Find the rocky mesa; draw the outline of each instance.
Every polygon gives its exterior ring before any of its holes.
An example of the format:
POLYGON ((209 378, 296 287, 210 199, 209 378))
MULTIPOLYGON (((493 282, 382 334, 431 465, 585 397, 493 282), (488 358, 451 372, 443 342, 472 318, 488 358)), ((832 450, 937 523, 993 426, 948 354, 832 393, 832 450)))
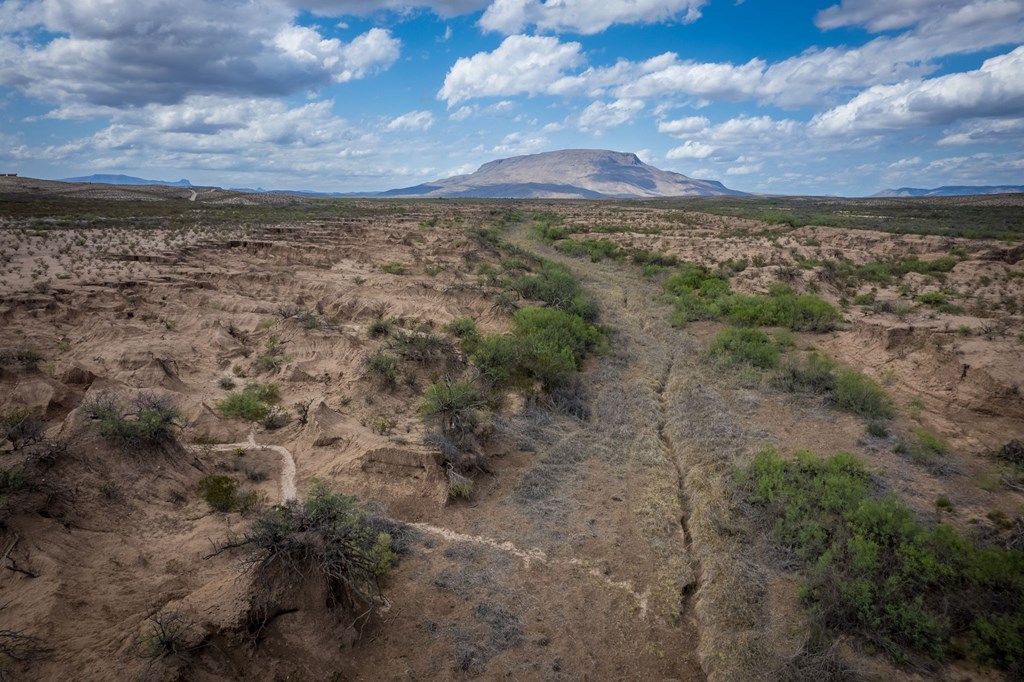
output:
POLYGON ((556 151, 496 160, 482 165, 476 172, 385 192, 381 196, 409 197, 486 198, 567 198, 579 199, 741 195, 745 193, 727 188, 718 181, 694 179, 678 173, 662 170, 644 163, 633 153, 598 150, 577 149, 556 151))

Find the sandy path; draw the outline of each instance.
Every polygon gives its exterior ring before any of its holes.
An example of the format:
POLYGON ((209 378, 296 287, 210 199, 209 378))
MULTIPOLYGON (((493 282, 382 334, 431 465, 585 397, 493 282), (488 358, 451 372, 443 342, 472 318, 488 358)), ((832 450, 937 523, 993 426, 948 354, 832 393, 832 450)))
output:
POLYGON ((189 446, 193 452, 199 452, 203 449, 208 448, 218 452, 233 451, 239 448, 263 450, 268 450, 278 453, 281 458, 280 491, 280 501, 284 502, 296 498, 296 468, 293 454, 285 447, 274 445, 260 444, 255 441, 255 429, 251 429, 247 440, 243 442, 198 446, 189 446))
POLYGON ((583 570, 588 574, 602 581, 611 588, 624 591, 636 601, 640 620, 646 620, 650 590, 646 589, 642 592, 637 592, 632 582, 628 580, 616 581, 601 572, 598 568, 590 566, 585 562, 577 558, 559 560, 551 558, 542 549, 533 547, 525 549, 517 547, 511 542, 483 536, 469 535, 424 523, 411 523, 407 525, 421 531, 441 537, 452 542, 481 545, 513 556, 522 560, 525 568, 535 563, 550 566, 560 566, 583 570))

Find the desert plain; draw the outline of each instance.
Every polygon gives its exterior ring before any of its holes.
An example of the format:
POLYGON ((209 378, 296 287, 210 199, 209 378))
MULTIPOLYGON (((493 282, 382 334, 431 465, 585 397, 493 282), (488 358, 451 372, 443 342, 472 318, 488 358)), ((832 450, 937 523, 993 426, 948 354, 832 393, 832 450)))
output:
MULTIPOLYGON (((773 497, 751 479, 752 463, 771 452, 785 463, 849 452, 860 464, 855 474, 874 500, 899 500, 908 523, 956 531, 956 541, 1015 558, 1024 546, 1024 199, 1019 196, 862 200, 725 198, 619 201, 325 199, 202 188, 118 187, 0 178, 0 620, 0 672, 11 680, 610 680, 1013 679, 1022 673, 1020 592, 969 593, 1002 619, 1003 651, 968 617, 938 650, 926 619, 888 637, 895 615, 870 610, 822 616, 829 566, 768 517, 773 497), (371 593, 342 595, 299 557, 278 575, 253 562, 248 532, 283 503, 300 504, 316 486, 356 499, 365 526, 388 538, 387 569, 373 575, 371 593), (529 336, 524 309, 570 309, 540 284, 570 275, 589 342, 554 379, 521 358, 506 378, 486 339, 529 336), (744 317, 749 309, 814 296, 815 316, 790 324, 744 317), (474 393, 461 412, 437 410, 429 396, 453 385, 474 393), (764 354, 745 356, 728 331, 741 330, 764 354), (843 395, 844 380, 864 389, 863 401, 843 395)), ((943 614, 964 609, 950 597, 943 614)))

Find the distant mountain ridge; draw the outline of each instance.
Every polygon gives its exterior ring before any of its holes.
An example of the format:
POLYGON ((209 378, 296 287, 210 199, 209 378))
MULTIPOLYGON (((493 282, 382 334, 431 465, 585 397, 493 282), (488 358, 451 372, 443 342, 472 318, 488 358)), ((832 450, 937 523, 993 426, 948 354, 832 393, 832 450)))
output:
POLYGON ((1013 193, 1024 193, 1024 186, 1002 185, 1000 186, 946 186, 930 189, 906 187, 895 189, 886 189, 871 196, 879 198, 914 197, 962 196, 1013 193))
POLYGON ((167 186, 190 187, 194 186, 186 179, 175 181, 149 180, 121 174, 94 174, 88 176, 65 178, 59 181, 66 182, 89 183, 97 183, 117 185, 158 185, 167 186))
POLYGON ((651 197, 745 195, 745 193, 727 188, 718 181, 694 179, 681 174, 662 170, 644 163, 633 153, 604 150, 577 149, 556 151, 496 160, 485 164, 472 174, 455 176, 415 186, 381 192, 377 196, 408 197, 486 198, 647 198, 651 197))

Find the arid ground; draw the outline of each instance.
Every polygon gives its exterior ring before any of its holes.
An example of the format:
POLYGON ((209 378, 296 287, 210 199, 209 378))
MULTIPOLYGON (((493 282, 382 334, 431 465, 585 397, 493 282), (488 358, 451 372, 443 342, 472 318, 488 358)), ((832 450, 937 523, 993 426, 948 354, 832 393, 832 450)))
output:
POLYGON ((460 680, 1012 679, 1022 669, 963 651, 888 650, 861 628, 816 620, 803 586, 813 571, 780 543, 741 480, 758 452, 851 453, 864 465, 875 496, 896 495, 924 527, 947 526, 976 546, 1020 552, 1024 496, 1024 200, 1015 197, 764 204, 766 200, 613 202, 327 200, 203 189, 110 187, 0 178, 0 506, 0 671, 11 680, 460 680), (255 574, 238 539, 276 503, 306 496, 315 481, 356 500, 391 538, 395 560, 367 609, 343 608, 325 596, 314 569, 279 576, 274 608, 253 626, 255 574), (472 318, 480 338, 517 331, 517 311, 546 305, 514 282, 544 269, 543 258, 567 268, 595 305, 603 339, 557 389, 537 381, 489 382, 483 362, 452 322, 472 318), (681 319, 670 281, 680 267, 702 268, 741 296, 765 294, 781 283, 794 295, 816 295, 839 311, 829 329, 767 330, 782 356, 775 369, 724 361, 708 351, 731 321, 719 313, 681 319), (814 354, 870 380, 889 400, 887 416, 839 409, 828 391, 790 390, 777 373, 814 354), (425 392, 447 380, 481 386, 466 467, 456 471, 424 403, 425 392), (248 386, 271 391, 246 418, 224 406, 248 386), (155 437, 136 428, 155 409, 174 416, 155 437), (226 503, 214 504, 211 480, 229 486, 226 503), (472 493, 452 492, 464 474, 472 493))

